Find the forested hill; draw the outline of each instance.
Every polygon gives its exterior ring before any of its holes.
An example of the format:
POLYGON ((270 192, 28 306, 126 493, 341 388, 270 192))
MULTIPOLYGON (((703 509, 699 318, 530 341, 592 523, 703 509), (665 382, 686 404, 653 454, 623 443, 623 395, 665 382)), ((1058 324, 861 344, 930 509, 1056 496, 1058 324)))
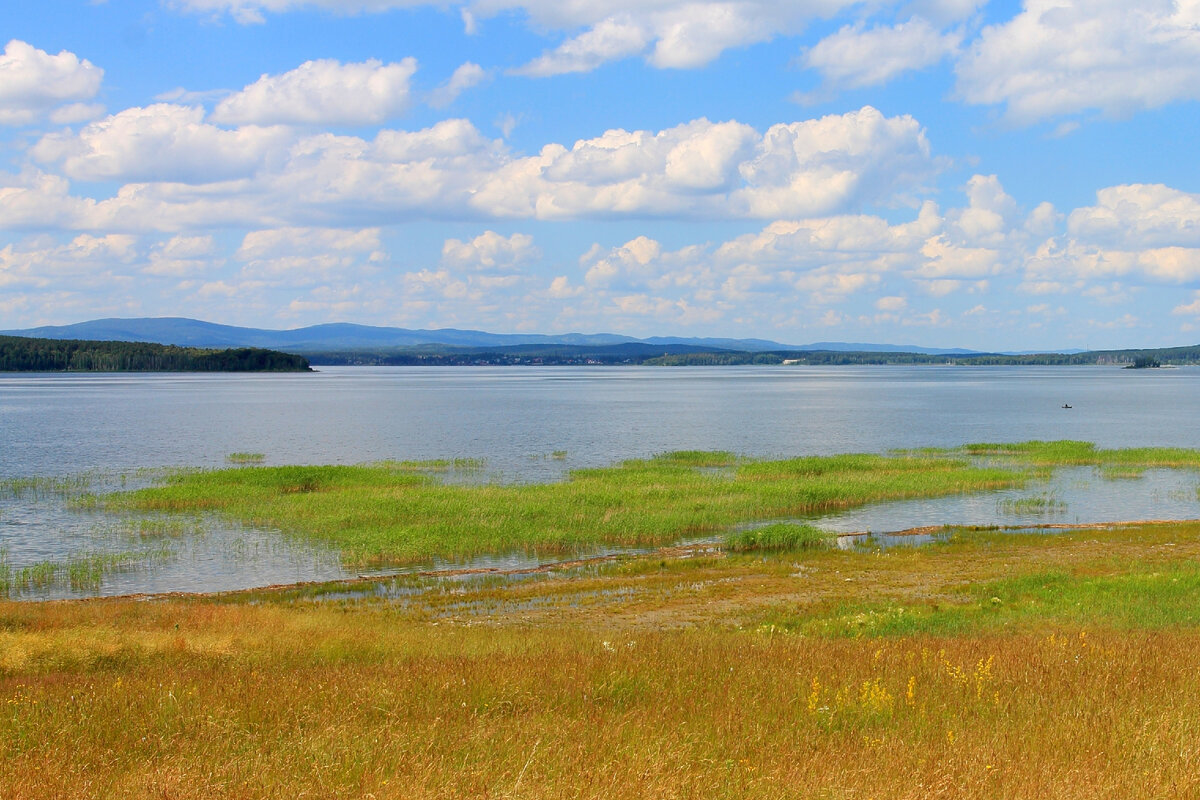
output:
POLYGON ((309 361, 305 357, 259 348, 238 348, 219 350, 181 347, 137 342, 64 340, 0 336, 0 371, 34 372, 39 371, 156 372, 283 372, 310 371, 309 361))

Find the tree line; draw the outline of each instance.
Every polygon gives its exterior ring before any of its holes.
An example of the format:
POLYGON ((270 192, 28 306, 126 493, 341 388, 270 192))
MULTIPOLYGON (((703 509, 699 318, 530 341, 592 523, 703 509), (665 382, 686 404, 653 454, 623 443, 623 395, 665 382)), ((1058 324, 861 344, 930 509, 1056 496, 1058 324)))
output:
POLYGON ((311 366, 305 357, 259 348, 205 349, 136 342, 64 340, 0 336, 0 371, 163 372, 250 372, 309 371, 311 366))

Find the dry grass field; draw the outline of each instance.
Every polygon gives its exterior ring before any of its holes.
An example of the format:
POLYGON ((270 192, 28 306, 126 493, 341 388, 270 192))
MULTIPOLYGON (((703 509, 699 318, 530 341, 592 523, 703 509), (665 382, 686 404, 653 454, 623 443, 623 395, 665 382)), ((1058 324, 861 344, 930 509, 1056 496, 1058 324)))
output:
POLYGON ((1034 536, 961 532, 925 548, 732 554, 678 550, 531 576, 405 578, 386 585, 352 584, 211 597, 106 600, 69 603, 0 603, 0 798, 643 798, 1195 798, 1200 789, 1200 523, 1186 523, 1034 536))

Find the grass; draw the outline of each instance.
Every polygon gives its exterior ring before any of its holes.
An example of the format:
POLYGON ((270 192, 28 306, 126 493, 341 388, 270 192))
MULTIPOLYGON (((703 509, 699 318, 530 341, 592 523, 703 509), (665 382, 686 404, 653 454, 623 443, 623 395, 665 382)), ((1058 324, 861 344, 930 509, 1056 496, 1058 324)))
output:
POLYGON ((0 599, 32 590, 43 590, 59 585, 64 585, 76 590, 95 590, 99 588, 104 577, 117 572, 142 568, 157 561, 169 558, 171 553, 168 547, 147 551, 79 554, 63 560, 47 560, 15 569, 10 565, 7 554, 0 549, 0 599))
POLYGON ((726 534, 723 541, 725 549, 734 552, 791 552, 828 547, 836 539, 836 535, 805 524, 777 523, 760 527, 744 529, 726 534))
POLYGON ((974 456, 983 456, 1031 465, 1058 466, 1090 466, 1133 469, 1154 467, 1200 469, 1200 450, 1177 448, 1136 448, 1102 449, 1089 442, 1063 440, 1059 441, 1034 441, 1019 443, 967 444, 961 450, 936 452, 962 452, 974 456))
POLYGON ((1195 797, 1200 793, 1200 677, 1193 665, 1200 638, 1200 523, 1185 523, 1043 536, 960 533, 930 548, 866 551, 824 548, 678 558, 655 554, 519 582, 406 579, 407 592, 392 600, 321 600, 323 590, 162 600, 0 605, 0 797, 31 798, 54 792, 71 797, 267 798, 604 797, 981 798, 1195 797))
POLYGON ((1066 512, 1067 504, 1052 494, 1043 494, 1038 496, 1015 498, 1005 498, 997 502, 997 508, 1000 513, 1016 515, 1059 514, 1066 512))
POLYGON ((231 464, 261 464, 265 459, 265 454, 256 452, 232 452, 226 455, 226 461, 231 464))
POLYGON ((727 453, 687 451, 602 468, 571 471, 568 480, 536 485, 453 485, 434 479, 431 470, 473 468, 474 462, 381 463, 372 465, 255 467, 175 473, 163 486, 106 496, 107 509, 174 513, 219 512, 247 525, 272 528, 336 545, 351 566, 411 562, 435 557, 462 558, 481 553, 518 550, 569 554, 603 546, 646 547, 720 533, 747 521, 792 518, 880 500, 944 495, 1023 485, 1025 474, 1011 468, 975 466, 963 457, 854 455, 753 462, 727 453))

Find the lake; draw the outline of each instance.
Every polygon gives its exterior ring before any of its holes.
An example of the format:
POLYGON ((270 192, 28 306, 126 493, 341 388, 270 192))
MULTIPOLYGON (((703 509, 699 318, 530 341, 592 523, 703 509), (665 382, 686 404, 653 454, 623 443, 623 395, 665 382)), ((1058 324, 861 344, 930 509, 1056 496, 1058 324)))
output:
MULTIPOLYGON (((472 480, 535 481, 559 479, 567 470, 682 449, 725 450, 758 457, 867 452, 926 446, 951 447, 970 442, 1079 438, 1105 447, 1168 446, 1200 448, 1200 369, 1125 370, 1111 367, 770 367, 323 368, 315 374, 13 374, 0 376, 0 479, 97 473, 100 487, 117 474, 148 467, 224 466, 230 452, 263 452, 266 463, 355 463, 386 459, 479 458, 485 466, 472 480)), ((123 525, 65 508, 60 498, 31 492, 0 498, 0 553, 11 571, 49 560, 97 558, 97 554, 158 549, 129 570, 109 569, 99 587, 45 589, 41 596, 160 591, 194 591, 342 577, 336 555, 302 547, 271 532, 222 528, 148 544, 123 525)), ((1187 495, 1186 488, 1144 490, 1148 483, 1094 481, 1100 497, 1146 496, 1147 511, 1162 507, 1153 497, 1187 495)), ((1193 493, 1172 512, 1179 518, 1200 515, 1193 493)), ((1090 501, 1074 498, 1073 520, 1090 501)))

